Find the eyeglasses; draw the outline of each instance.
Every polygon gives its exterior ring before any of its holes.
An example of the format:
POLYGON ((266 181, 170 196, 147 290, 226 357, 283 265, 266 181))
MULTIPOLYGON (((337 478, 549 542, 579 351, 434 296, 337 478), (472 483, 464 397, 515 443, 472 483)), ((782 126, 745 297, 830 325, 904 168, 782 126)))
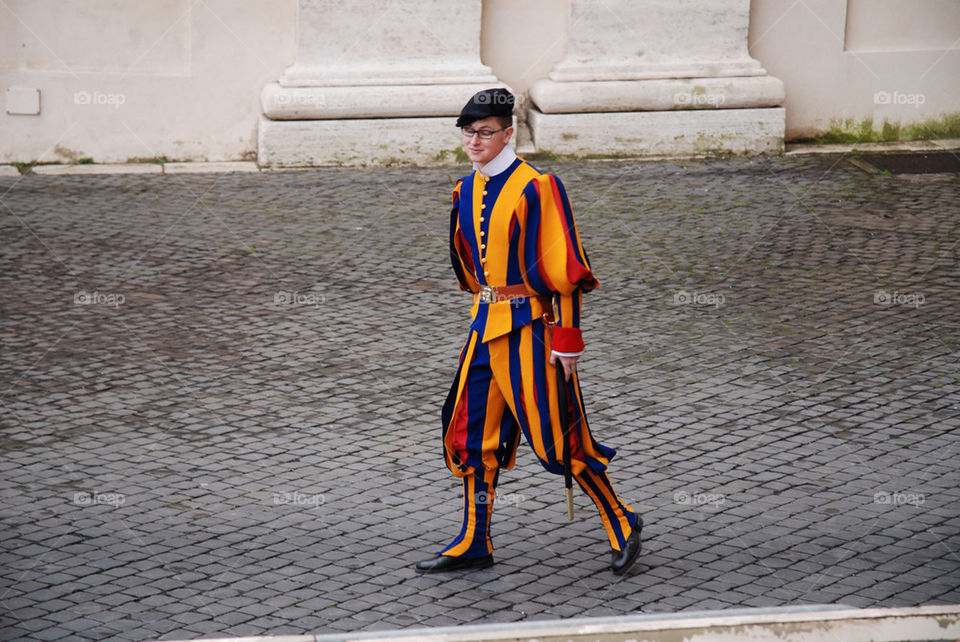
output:
POLYGON ((494 134, 507 129, 507 127, 496 130, 486 130, 488 129, 477 130, 467 127, 461 128, 463 137, 468 139, 476 135, 482 140, 490 140, 494 134))

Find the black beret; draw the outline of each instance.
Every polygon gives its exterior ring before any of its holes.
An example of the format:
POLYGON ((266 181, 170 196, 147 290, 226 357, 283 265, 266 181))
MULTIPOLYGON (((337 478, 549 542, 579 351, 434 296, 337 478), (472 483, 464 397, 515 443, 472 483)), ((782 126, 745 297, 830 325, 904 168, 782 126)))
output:
POLYGON ((493 116, 498 117, 512 117, 515 100, 514 96, 505 88, 491 88, 479 92, 472 96, 463 108, 456 122, 457 127, 464 127, 475 121, 493 116))

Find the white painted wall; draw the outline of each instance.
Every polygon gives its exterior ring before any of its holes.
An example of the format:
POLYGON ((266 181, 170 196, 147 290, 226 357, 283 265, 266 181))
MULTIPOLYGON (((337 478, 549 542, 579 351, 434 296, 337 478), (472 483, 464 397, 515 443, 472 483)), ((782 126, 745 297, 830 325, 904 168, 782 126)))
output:
MULTIPOLYGON (((904 124, 938 117, 943 114, 960 111, 960 0, 751 0, 749 51, 771 75, 781 79, 786 87, 787 139, 813 135, 828 130, 831 120, 873 118, 877 128, 886 119, 904 124)), ((545 77, 563 56, 569 26, 570 0, 484 0, 481 58, 500 78, 523 95, 537 79, 545 77)))
POLYGON ((0 114, 0 162, 64 162, 89 156, 99 163, 164 156, 171 160, 232 160, 255 157, 260 88, 277 77, 296 59, 296 0, 6 0, 0 6, 0 93, 6 107, 0 114), (9 87, 40 89, 40 115, 11 115, 6 94, 9 87))
MULTIPOLYGON (((0 112, 0 162, 64 162, 88 156, 101 163, 164 156, 171 160, 235 160, 255 157, 261 91, 266 84, 278 80, 297 57, 297 0, 6 0, 0 6, 0 96, 6 108, 0 112), (14 115, 5 112, 24 100, 23 92, 7 96, 8 88, 34 88, 40 91, 40 115, 14 115)), ((749 52, 786 85, 787 138, 809 135, 828 128, 831 119, 873 117, 878 124, 885 118, 906 123, 960 111, 960 0, 752 0, 749 52)), ((562 58, 570 20, 570 0, 483 0, 481 59, 503 81, 523 95, 562 58)))
POLYGON ((806 137, 829 129, 831 119, 873 119, 877 128, 884 119, 904 124, 934 118, 946 113, 960 111, 960 0, 804 0, 798 3, 784 0, 752 0, 749 51, 773 75, 784 81, 786 89, 786 139, 806 137))

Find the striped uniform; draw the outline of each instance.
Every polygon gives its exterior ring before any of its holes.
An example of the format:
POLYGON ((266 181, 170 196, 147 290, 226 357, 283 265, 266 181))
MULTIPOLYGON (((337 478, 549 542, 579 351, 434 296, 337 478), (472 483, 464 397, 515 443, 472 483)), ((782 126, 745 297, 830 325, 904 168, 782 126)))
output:
MULTIPOLYGON (((579 321, 582 293, 599 285, 589 267, 562 183, 554 176, 542 173, 518 157, 505 171, 488 178, 477 172, 460 180, 454 190, 450 229, 450 256, 462 289, 474 293, 470 331, 460 356, 459 368, 443 409, 443 436, 446 464, 464 483, 464 511, 461 532, 441 554, 477 558, 491 553, 490 520, 499 470, 513 468, 521 431, 546 470, 556 474, 563 474, 562 441, 554 367, 548 363, 552 351, 576 353, 583 349, 579 321), (524 284, 531 296, 484 303, 479 294, 482 286, 515 286, 524 284)), ((598 507, 612 547, 619 551, 636 523, 636 514, 618 498, 604 470, 616 451, 593 440, 587 424, 578 381, 575 374, 568 386, 570 424, 580 429, 570 431, 571 468, 577 482, 598 507)))

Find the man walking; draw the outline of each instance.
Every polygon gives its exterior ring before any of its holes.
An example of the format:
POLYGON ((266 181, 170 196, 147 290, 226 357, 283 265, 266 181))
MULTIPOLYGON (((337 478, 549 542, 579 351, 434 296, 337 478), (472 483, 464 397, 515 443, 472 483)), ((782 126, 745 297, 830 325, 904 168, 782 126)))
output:
POLYGON ((434 557, 416 564, 418 573, 489 567, 493 562, 490 522, 499 470, 513 468, 521 430, 546 471, 563 474, 564 437, 568 440, 573 477, 597 506, 613 550, 611 568, 617 575, 625 573, 639 556, 642 519, 619 499, 605 471, 616 451, 593 440, 585 418, 576 365, 584 346, 579 325, 582 294, 598 286, 580 241, 566 193, 558 177, 542 173, 515 155, 511 148, 513 95, 503 88, 480 91, 469 100, 455 124, 462 130, 463 147, 475 170, 458 181, 453 193, 450 229, 450 256, 462 289, 473 293, 472 321, 456 375, 442 413, 445 460, 452 473, 463 479, 464 507, 462 528, 454 540, 434 557), (563 367, 570 431, 560 425, 557 378, 551 375, 558 360, 563 367))

